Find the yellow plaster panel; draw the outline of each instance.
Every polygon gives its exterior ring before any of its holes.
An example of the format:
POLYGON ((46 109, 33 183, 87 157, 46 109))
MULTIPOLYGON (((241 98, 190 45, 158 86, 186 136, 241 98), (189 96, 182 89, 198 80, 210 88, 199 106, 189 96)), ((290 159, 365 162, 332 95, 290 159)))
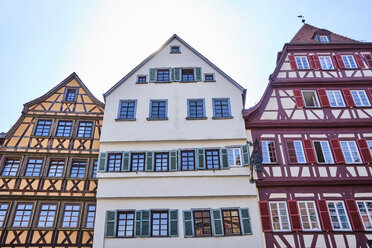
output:
POLYGON ((71 87, 79 87, 79 85, 75 79, 71 80, 68 84, 67 82, 66 86, 71 87))

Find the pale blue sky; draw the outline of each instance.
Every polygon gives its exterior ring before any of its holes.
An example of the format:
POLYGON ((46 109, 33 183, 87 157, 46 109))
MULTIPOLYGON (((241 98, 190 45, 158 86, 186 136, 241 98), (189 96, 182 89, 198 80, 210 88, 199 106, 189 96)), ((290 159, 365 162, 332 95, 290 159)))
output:
POLYGON ((102 94, 105 92, 152 52, 158 48, 174 33, 178 35, 248 90, 246 107, 253 106, 260 98, 267 84, 267 79, 274 69, 277 52, 281 50, 285 42, 288 42, 302 25, 297 15, 301 14, 305 15, 307 23, 357 40, 372 41, 371 20, 372 1, 338 1, 334 0, 322 1, 282 1, 194 0, 121 1, 117 0, 28 0, 0 0, 0 117, 0 131, 8 131, 20 116, 23 104, 45 93, 75 71, 95 96, 102 100, 102 94))

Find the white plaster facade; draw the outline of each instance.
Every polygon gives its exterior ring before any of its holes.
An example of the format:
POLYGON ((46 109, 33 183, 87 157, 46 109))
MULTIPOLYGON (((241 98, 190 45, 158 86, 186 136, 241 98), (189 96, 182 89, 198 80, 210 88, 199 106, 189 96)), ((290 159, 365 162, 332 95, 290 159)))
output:
MULTIPOLYGON (((155 172, 151 171, 131 172, 98 172, 97 212, 94 239, 94 248, 107 247, 175 247, 246 247, 264 247, 259 217, 256 186, 250 182, 250 167, 236 166, 225 170, 203 170, 155 172), (144 210, 162 209, 178 209, 178 237, 105 238, 105 211, 132 210, 144 210), (251 234, 245 235, 214 237, 184 237, 184 229, 182 211, 194 209, 220 209, 223 208, 249 208, 251 228, 251 234)), ((123 152, 167 151, 180 149, 217 148, 245 145, 247 140, 242 112, 243 107, 244 89, 198 53, 175 34, 164 45, 105 94, 106 101, 100 152, 123 152), (200 67, 203 78, 198 82, 136 83, 138 75, 146 75, 148 82, 150 68, 193 68, 200 67), (148 121, 150 100, 167 99, 167 120, 148 121), (194 120, 187 120, 187 99, 204 99, 206 119, 194 120), (232 118, 218 119, 213 118, 212 98, 229 98, 232 118), (136 115, 134 121, 117 120, 120 100, 136 99, 136 115), (213 74, 215 80, 211 82, 204 82, 204 73, 213 74), (180 46, 181 53, 171 54, 170 47, 175 45, 180 46)))

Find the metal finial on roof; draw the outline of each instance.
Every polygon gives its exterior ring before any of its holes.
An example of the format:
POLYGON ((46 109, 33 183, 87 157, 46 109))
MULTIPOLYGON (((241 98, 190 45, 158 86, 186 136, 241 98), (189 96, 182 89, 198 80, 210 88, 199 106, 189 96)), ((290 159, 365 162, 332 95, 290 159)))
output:
POLYGON ((302 23, 305 23, 305 18, 304 20, 305 16, 301 15, 300 15, 297 17, 302 19, 302 23))

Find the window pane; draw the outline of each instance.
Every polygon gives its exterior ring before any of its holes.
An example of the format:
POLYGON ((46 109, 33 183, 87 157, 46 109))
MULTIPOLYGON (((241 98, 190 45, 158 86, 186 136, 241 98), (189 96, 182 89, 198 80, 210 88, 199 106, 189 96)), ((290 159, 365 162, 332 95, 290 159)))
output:
POLYGON ((72 125, 72 121, 59 121, 58 124, 56 134, 56 136, 63 137, 67 137, 71 136, 72 125))
POLYGON ((40 208, 40 212, 38 222, 38 227, 53 227, 56 211, 57 205, 55 204, 42 204, 40 208))
POLYGON ((237 235, 241 234, 240 225, 239 215, 238 210, 223 210, 222 213, 223 217, 224 233, 226 235, 237 235))
POLYGON ((80 213, 80 205, 76 204, 66 204, 65 206, 63 220, 62 227, 72 228, 76 228, 78 226, 78 222, 80 213))
POLYGON ((151 101, 151 106, 150 117, 153 118, 166 118, 166 101, 151 101))
POLYGON ((155 171, 168 171, 168 153, 155 153, 155 171))
POLYGON ((1 175, 4 176, 17 176, 18 169, 21 161, 13 159, 9 159, 5 162, 3 170, 1 175))
POLYGON ((219 169, 219 150, 207 150, 205 151, 206 161, 206 168, 209 169, 219 169))
POLYGON ((38 136, 48 136, 49 134, 52 122, 51 120, 39 120, 36 127, 34 136, 35 135, 38 136))
POLYGON ((131 156, 131 165, 132 171, 144 171, 145 159, 145 153, 132 153, 131 156))
POLYGON ((13 227, 28 227, 30 219, 32 212, 33 205, 28 203, 19 203, 16 208, 16 210, 13 223, 13 227))
POLYGON ((71 170, 71 174, 70 177, 77 178, 84 178, 85 176, 86 161, 73 161, 71 170))
POLYGON ((27 164, 26 169, 25 176, 39 176, 41 171, 42 163, 43 165, 43 160, 41 159, 29 159, 27 164))
POLYGON ((64 161, 51 161, 48 174, 48 177, 61 177, 63 176, 64 166, 64 161))
POLYGON ((230 117, 231 115, 229 107, 229 103, 228 99, 213 99, 214 109, 214 117, 230 117))
POLYGON ((134 101, 121 101, 120 107, 120 111, 119 118, 122 119, 134 119, 135 117, 135 108, 136 102, 134 101))
POLYGON ((78 133, 77 132, 77 137, 84 138, 90 138, 92 135, 93 126, 93 122, 79 122, 78 133))
POLYGON ((194 118, 196 118, 205 117, 204 108, 204 101, 202 100, 190 100, 188 101, 189 105, 189 117, 194 118))
POLYGON ((122 154, 120 153, 116 154, 109 154, 108 156, 108 160, 107 171, 110 172, 117 172, 121 170, 121 168, 122 154))
POLYGON ((184 170, 194 170, 195 168, 195 155, 194 151, 181 151, 181 169, 184 170))
POLYGON ((168 212, 152 212, 152 236, 168 236, 168 212))
POLYGON ((86 227, 89 228, 94 228, 95 219, 96 211, 96 205, 88 205, 87 218, 86 223, 86 227))

